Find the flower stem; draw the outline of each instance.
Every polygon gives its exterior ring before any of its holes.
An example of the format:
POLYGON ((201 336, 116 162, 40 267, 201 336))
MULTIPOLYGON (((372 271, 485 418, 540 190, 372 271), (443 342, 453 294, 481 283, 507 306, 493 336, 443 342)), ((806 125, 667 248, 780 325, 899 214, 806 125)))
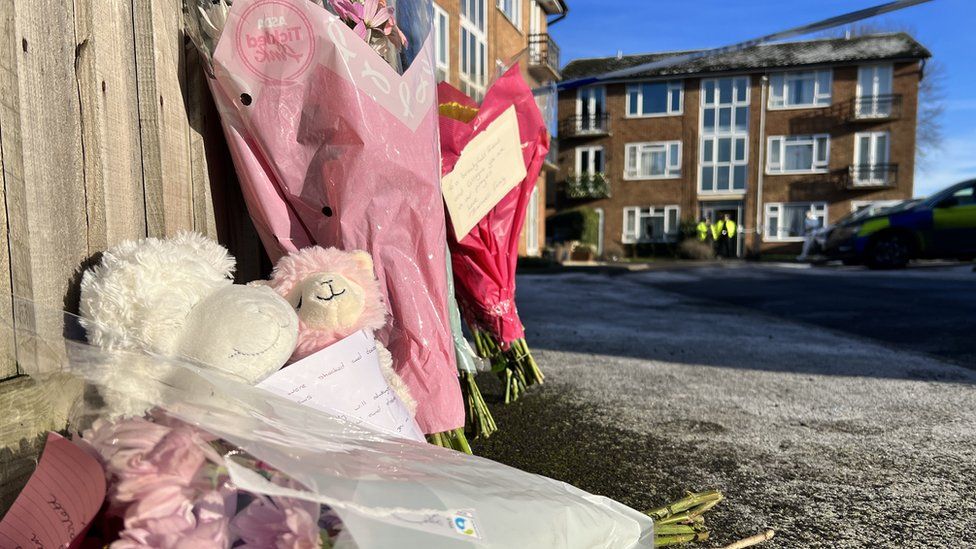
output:
POLYGON ((709 535, 708 531, 690 534, 680 534, 659 536, 655 536, 654 545, 656 547, 661 547, 708 540, 709 535))
POLYGON ((454 450, 472 455, 473 453, 462 428, 453 430, 439 433, 436 433, 427 435, 428 442, 434 445, 454 450))
POLYGON ((467 411, 468 427, 474 438, 488 438, 497 430, 497 426, 478 386, 475 374, 470 372, 461 373, 462 387, 465 397, 467 411))

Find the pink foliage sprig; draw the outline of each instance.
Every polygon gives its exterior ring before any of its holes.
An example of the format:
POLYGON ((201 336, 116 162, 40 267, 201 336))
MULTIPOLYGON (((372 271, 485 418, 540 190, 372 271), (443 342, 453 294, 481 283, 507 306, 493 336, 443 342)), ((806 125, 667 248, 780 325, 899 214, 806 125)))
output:
POLYGON ((388 6, 386 0, 329 0, 337 15, 349 25, 359 37, 368 43, 372 43, 372 39, 378 35, 388 38, 397 49, 401 50, 407 46, 407 39, 397 24, 394 9, 388 6))

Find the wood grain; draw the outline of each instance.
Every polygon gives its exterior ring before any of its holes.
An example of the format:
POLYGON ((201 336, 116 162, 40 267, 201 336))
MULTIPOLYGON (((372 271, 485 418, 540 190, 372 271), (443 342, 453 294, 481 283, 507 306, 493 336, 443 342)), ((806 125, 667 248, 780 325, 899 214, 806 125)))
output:
POLYGON ((75 21, 77 48, 77 73, 84 152, 89 244, 91 251, 104 250, 124 240, 146 237, 145 200, 143 189, 141 143, 138 109, 131 6, 128 2, 108 2, 101 0, 75 0, 75 21))
MULTIPOLYGON (((4 184, 9 232, 11 285, 14 295, 57 310, 73 307, 73 283, 76 268, 88 257, 87 224, 84 178, 84 152, 82 146, 78 90, 75 75, 75 50, 73 13, 56 0, 5 0, 4 13, 12 17, 12 32, 6 34, 0 61, 4 77, 0 83, 3 106, 0 110, 0 139, 4 160, 4 184)), ((18 333, 36 333, 44 337, 59 337, 62 328, 59 315, 37 315, 28 302, 15 302, 13 319, 18 333)), ((17 353, 21 369, 30 366, 34 356, 29 342, 22 345, 18 336, 17 353)))
POLYGON ((183 17, 180 3, 175 1, 153 2, 133 0, 134 41, 139 115, 141 123, 143 174, 146 202, 147 231, 150 236, 162 236, 193 227, 193 213, 188 119, 181 82, 183 75, 183 17))

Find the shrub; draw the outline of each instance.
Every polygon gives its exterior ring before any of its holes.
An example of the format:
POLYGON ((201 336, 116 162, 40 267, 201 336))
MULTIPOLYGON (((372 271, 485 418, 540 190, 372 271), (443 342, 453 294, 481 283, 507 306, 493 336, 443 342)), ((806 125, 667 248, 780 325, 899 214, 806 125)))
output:
POLYGON ((599 239, 599 214, 592 208, 584 206, 558 213, 550 217, 547 221, 547 232, 555 243, 575 240, 597 247, 599 239))
POLYGON ((696 237, 692 238, 686 238, 682 240, 678 247, 679 256, 686 259, 700 260, 713 259, 715 255, 713 247, 710 242, 702 242, 696 237))

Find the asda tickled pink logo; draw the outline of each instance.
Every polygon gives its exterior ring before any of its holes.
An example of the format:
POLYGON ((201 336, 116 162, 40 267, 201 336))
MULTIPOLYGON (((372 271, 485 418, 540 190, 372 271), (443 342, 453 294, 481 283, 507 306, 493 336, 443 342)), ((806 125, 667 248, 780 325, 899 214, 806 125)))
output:
POLYGON ((262 0, 250 6, 241 17, 236 28, 236 42, 238 54, 248 69, 265 81, 283 83, 294 81, 308 69, 314 57, 315 42, 311 24, 304 12, 293 4, 291 0, 262 0))

